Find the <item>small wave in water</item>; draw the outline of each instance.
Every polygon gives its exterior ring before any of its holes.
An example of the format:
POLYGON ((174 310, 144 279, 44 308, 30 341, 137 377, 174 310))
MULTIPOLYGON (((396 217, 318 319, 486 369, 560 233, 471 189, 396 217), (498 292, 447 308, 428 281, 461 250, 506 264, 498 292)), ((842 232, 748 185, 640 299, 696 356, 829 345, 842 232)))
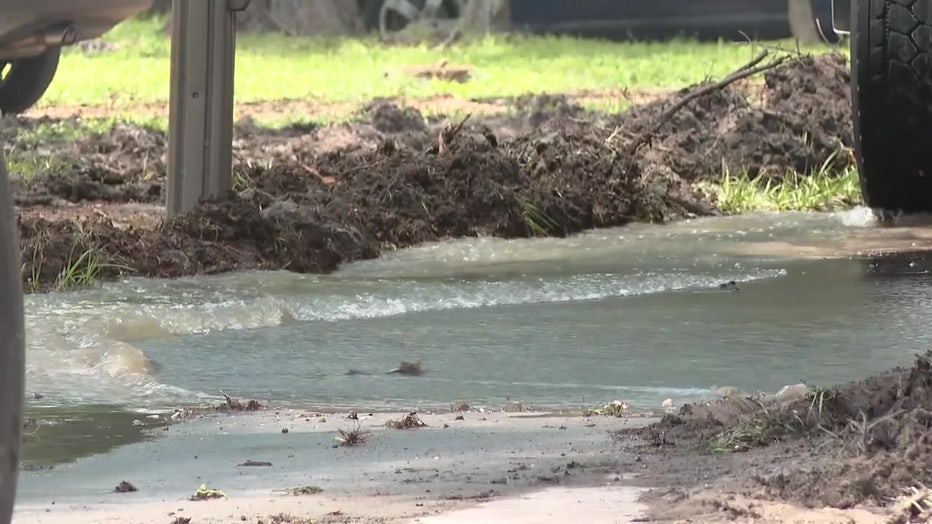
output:
MULTIPOLYGON (((869 211, 858 209, 838 214, 764 214, 721 219, 688 221, 666 226, 637 225, 621 229, 595 231, 564 239, 507 240, 487 238, 441 242, 386 254, 380 259, 351 264, 333 275, 298 275, 281 272, 254 272, 166 281, 131 279, 83 292, 28 297, 28 383, 31 390, 45 395, 46 402, 113 402, 144 406, 195 401, 214 396, 170 385, 172 380, 161 372, 158 363, 139 348, 151 339, 170 340, 191 335, 258 329, 307 322, 340 322, 439 311, 464 310, 526 304, 556 304, 697 289, 714 289, 725 280, 743 282, 784 276, 784 270, 759 264, 754 257, 727 254, 743 243, 772 241, 794 236, 831 239, 841 236, 840 230, 871 226, 873 218, 869 211)), ((229 352, 229 374, 236 368, 236 354, 229 352)))

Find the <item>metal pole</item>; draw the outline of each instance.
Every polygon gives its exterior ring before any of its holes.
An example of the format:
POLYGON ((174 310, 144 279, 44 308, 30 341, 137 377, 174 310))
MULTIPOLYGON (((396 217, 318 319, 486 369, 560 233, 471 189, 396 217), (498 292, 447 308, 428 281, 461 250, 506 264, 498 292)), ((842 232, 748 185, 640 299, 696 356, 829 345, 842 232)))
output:
POLYGON ((21 279, 20 250, 9 182, 3 157, 0 152, 0 524, 9 524, 11 517, 15 498, 21 434, 24 396, 24 318, 21 279))
POLYGON ((220 195, 231 188, 234 65, 235 53, 235 12, 248 7, 249 0, 172 0, 171 82, 169 106, 168 180, 167 187, 167 215, 172 216, 189 211, 203 198, 220 195))

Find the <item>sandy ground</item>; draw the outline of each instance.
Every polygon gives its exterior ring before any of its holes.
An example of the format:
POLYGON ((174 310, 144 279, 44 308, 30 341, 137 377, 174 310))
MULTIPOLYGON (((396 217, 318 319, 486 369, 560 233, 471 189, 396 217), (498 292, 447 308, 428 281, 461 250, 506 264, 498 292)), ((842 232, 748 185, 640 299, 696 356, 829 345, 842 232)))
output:
POLYGON ((537 523, 585 521, 589 524, 633 522, 743 522, 886 523, 887 515, 867 510, 807 509, 786 504, 745 499, 708 490, 672 501, 638 480, 647 464, 616 447, 608 432, 622 428, 643 426, 658 419, 644 415, 628 417, 586 416, 570 413, 531 413, 481 412, 421 414, 426 427, 406 430, 386 428, 386 422, 400 419, 404 414, 359 414, 359 428, 370 433, 365 443, 350 448, 336 445, 337 429, 353 429, 356 423, 343 414, 288 411, 204 417, 171 427, 158 438, 46 471, 23 473, 14 523, 81 524, 117 522, 126 524, 205 523, 253 523, 360 522, 450 524, 470 522, 537 523), (225 497, 203 502, 188 499, 201 483, 224 492, 225 497), (321 488, 320 493, 293 495, 288 491, 301 485, 321 488), (115 493, 113 487, 125 480, 139 489, 135 493, 115 493), (266 462, 259 466, 244 466, 247 461, 266 462))
POLYGON ((22 474, 15 523, 166 523, 177 517, 190 517, 192 522, 276 522, 271 516, 284 515, 278 522, 391 522, 561 522, 585 513, 588 522, 629 522, 644 515, 647 507, 635 501, 643 490, 626 484, 638 472, 620 467, 608 431, 656 420, 649 418, 584 417, 574 414, 475 412, 419 415, 428 427, 406 430, 386 428, 385 422, 402 418, 403 414, 359 414, 359 428, 370 432, 367 442, 351 448, 336 445, 337 429, 353 429, 355 423, 345 415, 280 411, 210 417, 171 427, 162 438, 127 446, 105 455, 89 457, 48 471, 22 474), (187 500, 201 483, 224 491, 226 498, 196 502, 187 500), (296 496, 286 490, 308 484, 323 489, 321 493, 296 496), (133 493, 114 493, 112 488, 125 479, 140 490, 133 493), (270 463, 264 466, 242 466, 249 460, 270 463))

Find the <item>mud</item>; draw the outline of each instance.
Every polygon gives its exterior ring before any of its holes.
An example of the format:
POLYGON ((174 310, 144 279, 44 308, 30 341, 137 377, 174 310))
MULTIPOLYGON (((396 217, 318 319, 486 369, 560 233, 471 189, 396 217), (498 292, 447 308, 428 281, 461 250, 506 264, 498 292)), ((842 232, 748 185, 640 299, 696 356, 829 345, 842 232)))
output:
POLYGON ((247 117, 235 126, 233 192, 205 203, 186 215, 167 221, 152 211, 120 214, 125 205, 159 205, 165 198, 165 132, 159 129, 123 123, 108 126, 76 120, 6 119, 0 131, 15 180, 25 279, 29 290, 55 289, 84 253, 92 253, 95 278, 113 278, 123 275, 167 277, 255 268, 327 273, 347 261, 376 257, 381 251, 451 237, 490 235, 505 237, 564 236, 592 228, 624 225, 632 221, 663 222, 690 216, 717 214, 715 203, 694 189, 694 182, 720 179, 723 171, 778 178, 789 172, 807 173, 826 165, 841 169, 850 165, 851 136, 846 64, 840 56, 799 57, 763 75, 764 86, 751 90, 735 83, 693 100, 668 119, 663 114, 673 104, 702 86, 694 86, 619 114, 594 114, 566 96, 535 96, 515 100, 506 114, 458 119, 425 118, 417 109, 378 99, 358 110, 352 122, 328 126, 305 125, 273 130, 260 127, 247 117))
POLYGON ((621 447, 643 454, 645 471, 642 481, 668 487, 652 495, 654 502, 664 501, 659 515, 669 517, 715 490, 756 500, 788 501, 809 507, 851 508, 857 506, 889 506, 913 487, 922 492, 932 479, 932 352, 917 357, 913 367, 896 369, 864 380, 825 389, 812 388, 795 398, 757 397, 726 398, 683 406, 678 414, 670 414, 657 423, 644 428, 619 432, 616 436, 621 447))

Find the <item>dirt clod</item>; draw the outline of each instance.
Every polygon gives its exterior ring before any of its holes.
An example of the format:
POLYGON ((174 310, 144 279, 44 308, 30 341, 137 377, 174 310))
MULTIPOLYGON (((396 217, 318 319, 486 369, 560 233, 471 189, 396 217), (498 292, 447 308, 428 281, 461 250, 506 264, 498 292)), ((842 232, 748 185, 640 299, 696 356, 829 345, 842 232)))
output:
MULTIPOLYGON (((702 475, 696 476, 697 468, 714 468, 724 479, 723 488, 745 495, 797 503, 809 507, 828 506, 842 509, 864 504, 886 506, 910 494, 919 497, 932 478, 932 352, 918 356, 910 368, 898 368, 861 381, 840 385, 831 389, 811 388, 805 395, 731 398, 685 405, 678 415, 667 414, 661 421, 644 428, 619 431, 620 444, 647 454, 675 457, 655 464, 646 474, 680 486, 697 486, 708 481, 702 475)), ((921 506, 914 506, 917 511, 928 511, 921 506)))
POLYGON ((131 483, 126 481, 122 481, 114 488, 114 492, 119 493, 123 493, 136 492, 139 490, 131 483))
POLYGON ((395 429, 417 429, 428 425, 418 416, 416 412, 411 412, 398 420, 391 420, 386 423, 386 426, 395 429))

